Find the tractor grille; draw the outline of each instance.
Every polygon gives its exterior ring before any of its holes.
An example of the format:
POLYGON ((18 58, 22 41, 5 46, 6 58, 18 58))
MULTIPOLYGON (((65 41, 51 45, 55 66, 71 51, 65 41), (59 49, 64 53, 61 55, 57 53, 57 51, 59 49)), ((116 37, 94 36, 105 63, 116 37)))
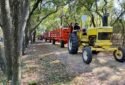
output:
POLYGON ((99 32, 98 35, 98 40, 110 40, 111 38, 111 33, 109 32, 99 32))

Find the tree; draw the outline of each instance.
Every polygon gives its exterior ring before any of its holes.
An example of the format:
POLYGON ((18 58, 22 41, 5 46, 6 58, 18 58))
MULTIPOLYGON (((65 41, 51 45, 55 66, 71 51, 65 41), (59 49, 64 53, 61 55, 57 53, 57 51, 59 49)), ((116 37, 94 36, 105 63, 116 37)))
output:
POLYGON ((120 2, 119 0, 118 1, 119 5, 119 9, 117 8, 115 8, 113 12, 116 17, 116 19, 112 21, 115 21, 111 23, 112 26, 115 25, 116 22, 118 21, 124 16, 125 12, 125 1, 120 2))
MULTIPOLYGON (((28 27, 28 25, 26 29, 26 30, 30 31, 25 34, 28 35, 30 37, 33 33, 32 32, 38 28, 38 27, 43 21, 44 20, 50 16, 51 15, 57 12, 59 8, 67 4, 68 2, 69 4, 68 0, 56 1, 58 0, 42 0, 38 5, 37 3, 38 6, 35 6, 35 5, 34 3, 33 9, 34 7, 34 6, 36 7, 35 8, 30 18, 31 21, 26 24, 28 24, 32 25, 29 23, 33 22, 36 24, 32 24, 34 25, 28 27)), ((28 45, 29 39, 25 41, 27 41, 27 44, 25 45, 28 45)))
MULTIPOLYGON (((43 7, 45 10, 47 6, 48 10, 51 6, 52 8, 54 3, 54 6, 58 6, 56 7, 56 11, 50 11, 49 13, 45 13, 43 17, 41 19, 36 25, 36 26, 40 24, 43 20, 53 13, 57 11, 60 0, 59 2, 55 0, 46 0, 48 1, 44 0, 36 0, 35 4, 34 4, 32 9, 29 13, 29 0, 0 0, 0 18, 0 25, 2 28, 4 35, 5 54, 5 58, 7 62, 6 63, 6 73, 7 79, 8 81, 12 81, 12 85, 17 85, 18 80, 20 76, 19 73, 19 69, 20 62, 21 64, 20 58, 22 55, 22 49, 24 33, 26 36, 27 34, 27 33, 25 34, 24 31, 29 30, 28 27, 31 20, 32 16, 37 8, 38 8, 39 4, 41 5, 41 3, 49 3, 45 8, 43 7), (51 4, 52 6, 49 5, 51 4), (52 2, 50 3, 48 2, 52 2)), ((34 31, 36 29, 35 27, 34 31)))
POLYGON ((12 81, 11 85, 17 85, 18 81, 18 79, 20 76, 18 75, 19 71, 19 67, 20 61, 19 59, 22 55, 22 46, 24 31, 26 26, 26 22, 28 18, 29 12, 29 4, 28 0, 10 0, 12 1, 6 0, 0 0, 0 7, 1 13, 0 17, 1 16, 0 20, 1 22, 1 26, 3 31, 4 37, 5 53, 5 58, 7 62, 6 63, 6 73, 7 79, 8 81, 12 81))

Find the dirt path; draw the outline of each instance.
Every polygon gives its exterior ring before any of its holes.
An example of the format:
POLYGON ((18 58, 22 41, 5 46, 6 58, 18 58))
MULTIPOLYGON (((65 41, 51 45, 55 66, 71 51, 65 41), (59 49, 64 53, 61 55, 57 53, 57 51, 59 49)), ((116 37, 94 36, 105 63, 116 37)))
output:
POLYGON ((84 64, 82 60, 81 53, 79 52, 78 54, 74 55, 70 55, 67 50, 67 48, 60 48, 59 45, 51 45, 50 43, 38 42, 36 44, 30 45, 28 49, 27 50, 27 55, 23 56, 22 59, 23 60, 22 67, 22 85, 28 85, 28 83, 37 83, 37 85, 125 85, 125 63, 120 63, 116 62, 111 54, 107 53, 99 53, 96 57, 96 55, 93 56, 93 60, 91 64, 89 65, 84 64))

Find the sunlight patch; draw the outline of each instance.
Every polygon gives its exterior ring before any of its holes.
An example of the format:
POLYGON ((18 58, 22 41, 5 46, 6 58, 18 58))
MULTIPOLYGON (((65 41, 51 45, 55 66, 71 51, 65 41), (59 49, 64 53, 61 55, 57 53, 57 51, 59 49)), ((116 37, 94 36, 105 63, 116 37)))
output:
POLYGON ((55 60, 49 63, 52 64, 57 64, 62 62, 59 60, 55 60))

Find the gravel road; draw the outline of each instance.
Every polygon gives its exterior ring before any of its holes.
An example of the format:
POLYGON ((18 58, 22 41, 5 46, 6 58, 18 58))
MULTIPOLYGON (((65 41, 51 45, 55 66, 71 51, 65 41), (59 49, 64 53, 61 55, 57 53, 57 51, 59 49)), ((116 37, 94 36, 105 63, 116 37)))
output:
POLYGON ((38 42, 29 46, 26 52, 26 55, 22 57, 22 85, 26 85, 29 83, 34 82, 38 84, 36 85, 125 85, 125 63, 120 63, 114 60, 114 59, 111 53, 100 53, 97 55, 93 55, 93 60, 91 64, 89 65, 84 64, 82 60, 81 51, 77 52, 79 53, 74 55, 69 54, 66 47, 65 48, 61 48, 60 49, 59 44, 53 45, 50 43, 46 43, 43 41, 38 41, 38 42))

